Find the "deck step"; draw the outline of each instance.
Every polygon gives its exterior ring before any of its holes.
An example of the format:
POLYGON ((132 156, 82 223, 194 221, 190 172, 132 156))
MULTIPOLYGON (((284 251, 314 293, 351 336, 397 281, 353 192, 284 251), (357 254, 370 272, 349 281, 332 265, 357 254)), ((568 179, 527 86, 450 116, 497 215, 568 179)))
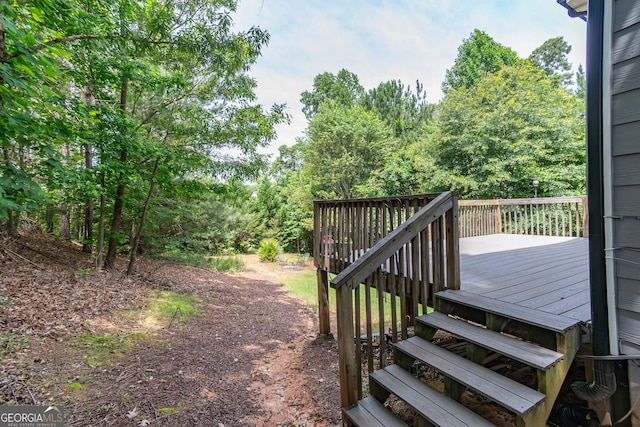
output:
POLYGON ((510 379, 502 375, 448 351, 419 337, 414 337, 401 341, 395 345, 396 350, 425 363, 448 377, 490 399, 520 416, 524 416, 528 412, 536 407, 545 400, 545 395, 531 388, 510 379))
POLYGON ((582 323, 578 320, 510 303, 459 290, 447 290, 436 293, 436 298, 458 304, 470 307, 524 323, 559 333, 564 333, 568 330, 582 323))
POLYGON ((342 409, 344 418, 349 419, 355 426, 370 427, 409 427, 404 422, 399 419, 388 409, 371 395, 359 401, 358 406, 347 410, 342 409))
POLYGON ((455 319, 445 314, 437 312, 433 312, 426 315, 421 316, 416 319, 419 323, 436 329, 445 331, 462 338, 479 346, 493 351, 537 369, 546 370, 564 358, 563 354, 522 340, 510 337, 488 329, 470 324, 465 321, 455 319))
POLYGON ((397 365, 391 365, 383 369, 370 373, 370 381, 374 383, 403 400, 422 416, 435 426, 458 427, 495 427, 493 424, 457 402, 425 384, 397 365))

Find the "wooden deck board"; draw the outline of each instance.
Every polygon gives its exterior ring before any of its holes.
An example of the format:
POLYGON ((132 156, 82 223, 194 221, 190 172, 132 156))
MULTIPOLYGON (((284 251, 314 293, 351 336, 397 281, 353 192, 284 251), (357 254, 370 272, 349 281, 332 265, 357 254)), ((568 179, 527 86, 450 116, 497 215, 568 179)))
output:
POLYGON ((590 307, 588 249, 588 239, 556 237, 498 234, 460 239, 461 289, 467 292, 491 298, 500 301, 552 314, 558 314, 585 322, 590 322, 590 307))

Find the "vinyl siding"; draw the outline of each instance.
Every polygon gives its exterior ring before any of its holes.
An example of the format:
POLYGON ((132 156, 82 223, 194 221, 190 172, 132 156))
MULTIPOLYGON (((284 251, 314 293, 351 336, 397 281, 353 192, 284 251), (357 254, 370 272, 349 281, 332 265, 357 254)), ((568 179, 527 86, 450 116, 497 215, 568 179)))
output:
POLYGON ((621 350, 629 354, 640 354, 640 2, 629 0, 613 1, 612 71, 611 76, 611 112, 612 126, 611 139, 613 182, 614 242, 614 249, 608 254, 616 258, 616 284, 618 325, 621 350))

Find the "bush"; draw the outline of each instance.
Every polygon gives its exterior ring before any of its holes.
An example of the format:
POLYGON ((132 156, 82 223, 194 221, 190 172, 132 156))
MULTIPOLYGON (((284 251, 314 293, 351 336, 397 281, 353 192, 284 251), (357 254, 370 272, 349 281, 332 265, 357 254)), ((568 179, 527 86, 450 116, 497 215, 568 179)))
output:
POLYGON ((245 266, 243 262, 237 257, 215 257, 210 259, 210 263, 211 267, 217 271, 226 272, 237 272, 243 270, 245 266))
POLYGON ((276 261, 281 250, 279 243, 275 239, 270 238, 264 239, 260 242, 258 252, 260 262, 267 262, 271 263, 276 261))

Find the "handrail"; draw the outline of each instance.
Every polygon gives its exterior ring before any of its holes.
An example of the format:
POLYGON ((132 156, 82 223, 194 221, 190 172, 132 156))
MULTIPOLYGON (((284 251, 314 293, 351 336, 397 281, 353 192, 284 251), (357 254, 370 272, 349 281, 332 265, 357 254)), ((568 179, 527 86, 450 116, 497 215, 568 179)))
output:
POLYGON ((478 200, 459 200, 460 216, 460 237, 469 237, 501 233, 572 237, 588 237, 588 212, 586 196, 569 196, 565 197, 551 197, 508 199, 478 200))
POLYGON ((449 191, 438 196, 431 202, 381 240, 376 243, 371 249, 353 263, 349 265, 330 282, 332 288, 337 289, 351 281, 354 287, 371 274, 378 269, 380 265, 417 235, 421 230, 441 216, 452 207, 454 194, 449 191))
POLYGON ((415 210, 411 216, 374 244, 350 264, 330 282, 336 292, 337 321, 341 402, 344 409, 356 406, 363 393, 362 368, 362 352, 366 354, 368 373, 386 366, 390 344, 409 337, 410 328, 422 307, 422 314, 427 313, 427 306, 433 304, 433 294, 446 289, 460 289, 459 253, 457 217, 458 213, 457 196, 451 192, 444 192, 424 206, 415 210))

